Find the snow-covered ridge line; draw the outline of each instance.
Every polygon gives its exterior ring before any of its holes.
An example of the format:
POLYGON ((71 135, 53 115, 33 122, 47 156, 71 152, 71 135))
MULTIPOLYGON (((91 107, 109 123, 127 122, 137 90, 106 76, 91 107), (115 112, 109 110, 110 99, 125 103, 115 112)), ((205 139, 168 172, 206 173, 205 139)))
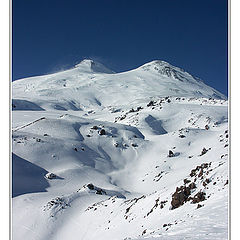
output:
POLYGON ((84 60, 72 69, 54 74, 38 77, 28 78, 13 82, 13 110, 66 110, 82 111, 83 109, 100 108, 108 106, 110 101, 112 106, 125 105, 130 102, 134 104, 138 102, 146 102, 148 98, 160 96, 163 97, 169 96, 174 97, 197 98, 227 99, 224 95, 195 78, 186 72, 165 62, 159 61, 153 61, 138 68, 127 72, 111 74, 104 66, 91 60, 84 60))

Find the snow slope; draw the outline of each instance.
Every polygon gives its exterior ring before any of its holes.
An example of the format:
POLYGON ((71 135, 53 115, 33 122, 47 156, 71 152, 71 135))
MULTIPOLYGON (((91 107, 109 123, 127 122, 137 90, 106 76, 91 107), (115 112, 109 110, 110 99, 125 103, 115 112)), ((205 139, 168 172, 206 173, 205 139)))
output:
POLYGON ((162 61, 153 61, 131 71, 120 73, 115 73, 104 66, 91 60, 84 60, 72 69, 54 74, 18 80, 12 83, 13 95, 13 105, 12 144, 13 148, 12 229, 13 239, 34 239, 38 240, 49 239, 59 240, 68 239, 98 240, 143 239, 228 239, 228 102, 226 97, 183 70, 162 61))

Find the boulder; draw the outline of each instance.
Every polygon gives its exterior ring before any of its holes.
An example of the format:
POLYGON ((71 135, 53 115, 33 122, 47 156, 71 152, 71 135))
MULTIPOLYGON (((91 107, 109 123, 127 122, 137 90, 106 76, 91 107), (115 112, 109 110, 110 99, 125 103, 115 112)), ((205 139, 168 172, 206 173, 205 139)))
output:
POLYGON ((150 101, 147 105, 147 107, 154 106, 154 101, 150 101))
POLYGON ((201 191, 200 191, 193 197, 192 202, 193 203, 198 203, 205 200, 206 199, 205 196, 207 194, 201 191))
POLYGON ((200 156, 201 156, 207 153, 208 150, 204 147, 201 152, 200 156))
POLYGON ((179 135, 180 138, 185 138, 187 136, 180 134, 182 135, 179 135))
POLYGON ((94 190, 94 185, 91 183, 89 183, 89 185, 88 183, 86 187, 91 190, 94 190))
POLYGON ((189 200, 189 196, 191 195, 191 191, 190 187, 182 186, 179 188, 177 187, 175 192, 172 196, 172 202, 171 200, 172 209, 178 208, 179 207, 185 203, 185 202, 189 200))
POLYGON ((48 179, 55 179, 57 176, 53 173, 48 173, 44 176, 48 179))
POLYGON ((191 181, 187 179, 182 180, 184 181, 184 184, 190 183, 191 181))
POLYGON ((99 132, 99 135, 106 135, 106 131, 103 129, 102 128, 99 132))
POLYGON ((172 150, 169 150, 168 158, 169 157, 174 157, 175 156, 172 150))

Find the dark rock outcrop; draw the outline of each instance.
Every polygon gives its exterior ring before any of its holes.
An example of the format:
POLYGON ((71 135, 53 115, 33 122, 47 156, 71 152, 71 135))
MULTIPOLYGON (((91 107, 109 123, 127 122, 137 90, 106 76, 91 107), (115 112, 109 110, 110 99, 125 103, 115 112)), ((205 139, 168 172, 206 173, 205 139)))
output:
POLYGON ((201 152, 200 156, 201 156, 207 153, 208 150, 204 147, 201 152))
POLYGON ((207 194, 201 191, 200 191, 195 195, 194 196, 192 200, 192 203, 198 203, 205 200, 206 198, 205 197, 206 195, 207 194))
POLYGON ((154 106, 155 105, 154 101, 150 101, 147 105, 147 107, 154 106))
POLYGON ((179 187, 181 188, 177 187, 175 192, 172 196, 172 202, 171 200, 172 209, 178 208, 179 207, 189 200, 189 196, 191 195, 191 191, 190 187, 183 186, 179 187))
POLYGON ((106 135, 106 131, 103 129, 102 128, 99 132, 99 135, 106 135))
POLYGON ((168 158, 169 157, 174 157, 175 156, 172 150, 169 150, 168 158))
POLYGON ((48 179, 55 179, 57 176, 53 173, 48 173, 44 176, 48 179))

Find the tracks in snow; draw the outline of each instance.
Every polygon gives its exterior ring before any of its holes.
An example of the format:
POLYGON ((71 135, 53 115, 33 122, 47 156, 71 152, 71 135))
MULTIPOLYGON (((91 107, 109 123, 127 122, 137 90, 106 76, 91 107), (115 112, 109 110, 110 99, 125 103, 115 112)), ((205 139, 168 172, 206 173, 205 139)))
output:
POLYGON ((13 130, 13 132, 15 132, 19 130, 32 125, 42 120, 43 120, 47 119, 44 117, 42 117, 29 123, 22 126, 18 127, 13 130))

